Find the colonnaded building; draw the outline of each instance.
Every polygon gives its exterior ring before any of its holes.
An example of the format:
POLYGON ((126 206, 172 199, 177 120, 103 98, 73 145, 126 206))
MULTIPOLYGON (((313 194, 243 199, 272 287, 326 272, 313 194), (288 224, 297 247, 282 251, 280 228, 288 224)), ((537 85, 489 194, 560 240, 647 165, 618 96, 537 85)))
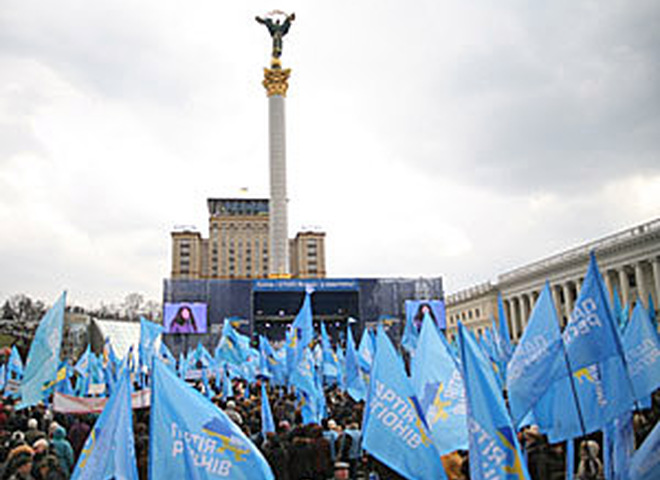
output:
POLYGON ((562 326, 568 321, 585 275, 591 250, 595 252, 599 267, 611 297, 617 292, 623 305, 631 308, 638 299, 648 308, 650 299, 656 307, 660 304, 660 218, 613 234, 501 274, 495 283, 488 282, 448 295, 446 299, 448 333, 455 337, 458 320, 480 334, 491 324, 491 317, 497 317, 497 297, 501 293, 511 335, 514 340, 520 338, 530 316, 534 304, 546 282, 550 284, 556 309, 562 326))

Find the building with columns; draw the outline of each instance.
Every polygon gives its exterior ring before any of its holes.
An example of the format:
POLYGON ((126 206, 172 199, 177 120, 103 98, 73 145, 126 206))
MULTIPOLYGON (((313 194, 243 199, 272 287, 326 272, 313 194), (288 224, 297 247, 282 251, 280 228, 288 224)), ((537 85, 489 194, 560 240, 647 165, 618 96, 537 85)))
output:
POLYGON ((648 308, 650 297, 655 305, 659 305, 660 295, 660 218, 616 233, 499 275, 495 284, 490 283, 448 295, 446 300, 447 310, 448 334, 456 334, 456 322, 460 320, 478 333, 490 322, 490 316, 497 316, 497 295, 502 295, 505 312, 509 323, 509 330, 514 340, 520 338, 529 318, 534 304, 547 280, 550 285, 561 326, 566 324, 573 308, 585 275, 591 251, 595 251, 599 266, 610 295, 618 292, 623 306, 632 306, 638 298, 648 308))

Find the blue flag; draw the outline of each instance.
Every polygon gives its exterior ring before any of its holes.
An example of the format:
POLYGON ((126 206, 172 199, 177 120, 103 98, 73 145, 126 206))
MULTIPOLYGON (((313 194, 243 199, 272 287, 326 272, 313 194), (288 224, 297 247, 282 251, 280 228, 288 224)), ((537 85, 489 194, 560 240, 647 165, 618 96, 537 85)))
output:
POLYGON ((634 392, 635 399, 641 401, 647 399, 656 389, 660 388, 660 339, 654 329, 642 304, 638 301, 634 309, 629 323, 623 335, 623 345, 625 353, 628 371, 634 392))
POLYGON ((616 286, 613 287, 612 302, 612 307, 615 323, 621 330, 625 324, 625 317, 626 315, 622 306, 619 292, 616 286))
POLYGON ((377 344, 363 426, 362 447, 381 462, 404 477, 421 480, 432 479, 446 479, 440 456, 433 443, 419 404, 405 371, 401 360, 383 329, 379 327, 377 334, 377 344))
POLYGON ((165 363, 168 367, 174 370, 176 369, 176 360, 170 350, 165 343, 166 342, 161 342, 159 353, 159 359, 165 363))
POLYGON ((269 465, 257 448, 230 419, 227 415, 201 394, 181 380, 163 364, 157 358, 154 363, 152 390, 149 462, 149 478, 155 479, 176 478, 197 480, 224 478, 257 480, 274 478, 269 465))
POLYGON ((331 383, 336 383, 339 371, 338 359, 334 350, 331 345, 324 323, 321 321, 321 337, 322 359, 322 371, 324 379, 326 379, 331 383))
POLYGON ((71 479, 76 480, 103 480, 107 479, 138 480, 132 421, 131 390, 130 375, 127 368, 123 368, 115 391, 109 400, 94 426, 84 445, 71 479))
POLYGON ((248 355, 249 339, 236 331, 231 324, 229 320, 225 319, 222 332, 222 336, 216 350, 216 361, 224 361, 236 365, 240 365, 247 360, 248 355))
POLYGON ((346 390, 353 400, 357 402, 365 399, 366 393, 366 387, 362 378, 359 367, 359 362, 351 329, 349 324, 347 327, 346 365, 346 390))
POLYGON ((358 349, 358 360, 360 369, 367 377, 370 373, 375 351, 375 339, 372 335, 371 330, 365 328, 358 349))
POLYGON ((140 316, 140 336, 139 351, 140 363, 149 370, 153 358, 158 352, 156 349, 158 343, 164 330, 163 326, 150 321, 140 316))
POLYGON ((459 341, 461 362, 467 397, 470 453, 470 475, 473 480, 507 479, 511 477, 523 480, 531 480, 522 454, 515 430, 511 421, 494 373, 473 339, 462 324, 459 324, 459 341))
POLYGON ((267 433, 271 433, 275 432, 275 428, 274 421, 268 398, 265 383, 261 383, 261 401, 262 399, 261 408, 262 434, 265 440, 267 433))
POLYGON ((604 283, 597 266, 595 255, 591 253, 589 266, 579 295, 570 319, 563 332, 562 336, 581 415, 584 432, 574 432, 577 434, 587 434, 599 430, 632 407, 633 397, 630 380, 625 368, 622 345, 610 308, 604 283))
POLYGON ((8 395, 12 397, 18 397, 18 390, 20 386, 20 380, 23 378, 24 368, 19 351, 15 345, 13 345, 11 351, 7 365, 4 389, 8 395))
POLYGON ((640 447, 634 454, 630 462, 629 473, 629 480, 657 480, 660 476, 660 441, 660 423, 659 421, 644 441, 640 447))
POLYGON ((507 369, 506 383, 511 413, 515 425, 519 427, 522 420, 552 385, 550 375, 555 359, 559 358, 557 369, 561 376, 568 377, 570 373, 567 368, 562 347, 560 330, 557 316, 549 286, 547 281, 530 316, 529 322, 523 333, 519 343, 508 364, 507 369))
POLYGON ((513 348, 511 344, 507 318, 506 315, 501 294, 498 294, 498 328, 492 332, 496 334, 494 340, 503 368, 505 368, 513 353, 513 348))
POLYGON ((315 369, 312 354, 308 347, 303 350, 303 355, 291 374, 290 384, 300 390, 306 392, 308 396, 315 400, 318 394, 315 381, 315 369))
POLYGON ((222 397, 225 401, 229 398, 233 397, 234 395, 232 380, 229 375, 226 366, 222 369, 222 397))
POLYGON ((627 475, 630 467, 629 463, 635 449, 635 437, 633 428, 632 411, 628 411, 611 423, 607 425, 603 432, 603 462, 606 479, 621 480, 627 480, 627 475))
POLYGON ((423 321, 415 355, 412 360, 411 370, 413 387, 430 431, 432 438, 439 453, 443 455, 459 449, 467 450, 468 444, 465 391, 461 374, 451 354, 441 340, 438 331, 430 317, 425 316, 423 321))
POLYGON ((22 378, 24 373, 24 365, 21 359, 20 354, 16 346, 13 344, 10 354, 7 366, 7 371, 8 377, 13 379, 18 380, 22 378))
MULTIPOLYGON (((416 351, 419 333, 414 323, 412 316, 406 314, 406 322, 405 322, 403 335, 401 341, 401 346, 410 352, 416 351)), ((429 315, 426 312, 425 315, 429 315)))
POLYGON ((57 301, 45 315, 40 322, 31 345, 26 363, 24 374, 19 390, 21 402, 18 408, 23 408, 35 405, 44 400, 44 391, 57 376, 57 371, 60 361, 60 351, 62 340, 62 334, 66 293, 63 293, 57 301))
POLYGON ((293 348, 301 352, 303 348, 309 345, 314 337, 314 327, 312 321, 312 299, 310 293, 306 291, 302 306, 291 325, 293 333, 293 348))
POLYGON ((91 353, 91 349, 89 343, 85 350, 76 363, 74 367, 74 371, 78 373, 79 375, 83 376, 88 374, 89 370, 89 360, 91 353))

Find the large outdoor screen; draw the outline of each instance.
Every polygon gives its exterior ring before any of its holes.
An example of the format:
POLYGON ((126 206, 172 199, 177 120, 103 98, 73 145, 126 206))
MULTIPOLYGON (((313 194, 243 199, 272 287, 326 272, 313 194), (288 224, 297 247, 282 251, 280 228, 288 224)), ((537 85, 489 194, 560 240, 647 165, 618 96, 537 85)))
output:
POLYGON ((406 318, 407 322, 413 321, 412 322, 418 332, 419 332, 425 313, 429 314, 432 320, 434 320, 437 326, 442 329, 446 329, 445 316, 445 306, 443 301, 439 300, 406 300, 405 304, 406 308, 406 318))
POLYGON ((182 302, 178 303, 164 303, 164 323, 165 333, 172 334, 207 333, 207 304, 203 303, 195 303, 182 302))

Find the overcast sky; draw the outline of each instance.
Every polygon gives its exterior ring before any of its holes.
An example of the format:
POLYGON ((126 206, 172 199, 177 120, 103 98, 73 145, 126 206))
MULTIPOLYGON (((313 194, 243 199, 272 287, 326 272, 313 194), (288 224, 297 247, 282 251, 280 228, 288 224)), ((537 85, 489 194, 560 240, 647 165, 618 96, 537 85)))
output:
POLYGON ((442 1, 224 2, 205 0, 61 0, 57 1, 5 0, 0 7, 0 298, 23 292, 50 302, 66 287, 71 302, 92 306, 121 299, 132 291, 160 300, 163 279, 169 275, 172 226, 191 223, 207 234, 206 198, 236 195, 242 186, 263 197, 268 195, 267 100, 261 82, 270 51, 269 33, 253 19, 277 7, 297 15, 284 44, 283 65, 293 69, 286 106, 290 235, 304 225, 320 225, 327 233, 327 261, 329 276, 442 276, 449 293, 562 250, 660 216, 660 4, 656 0, 442 1))

